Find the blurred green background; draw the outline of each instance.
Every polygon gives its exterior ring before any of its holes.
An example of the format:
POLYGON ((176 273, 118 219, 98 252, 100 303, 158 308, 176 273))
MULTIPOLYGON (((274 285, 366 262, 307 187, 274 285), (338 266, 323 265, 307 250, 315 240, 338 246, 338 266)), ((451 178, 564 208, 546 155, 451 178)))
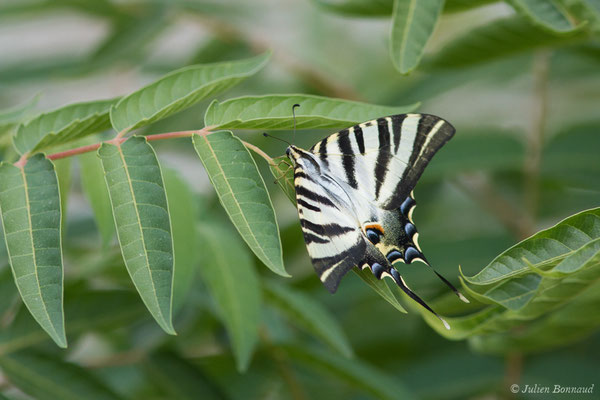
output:
MULTIPOLYGON (((309 93, 388 105, 422 104, 418 111, 439 115, 454 124, 458 134, 433 160, 417 187, 415 221, 419 229, 421 247, 434 267, 458 286, 458 266, 473 276, 510 245, 579 211, 599 205, 600 192, 600 45, 594 33, 534 41, 519 35, 495 37, 473 31, 516 13, 506 2, 449 0, 419 69, 404 77, 393 68, 388 50, 390 18, 340 14, 322 6, 335 1, 283 0, 233 1, 85 0, 9 1, 0 4, 0 108, 33 115, 72 102, 109 98, 127 94, 169 71, 191 64, 239 59, 271 49, 274 55, 265 70, 218 98, 275 93, 309 93)), ((0 355, 27 348, 36 352, 15 356, 17 361, 38 366, 53 378, 52 360, 66 360, 80 367, 110 393, 126 398, 324 399, 329 398, 359 399, 379 397, 354 375, 295 353, 280 351, 279 346, 330 352, 266 302, 263 308, 261 341, 246 374, 236 372, 227 337, 200 279, 194 278, 174 322, 180 335, 168 338, 150 318, 130 283, 116 243, 103 248, 79 180, 77 163, 65 163, 70 190, 66 215, 65 259, 67 320, 79 318, 82 326, 70 334, 70 349, 60 352, 20 305, 3 246, 0 252, 0 355), (119 297, 85 299, 88 289, 123 288, 119 297)), ((286 266, 292 278, 284 281, 256 262, 262 280, 277 280, 311 297, 336 316, 356 355, 347 364, 370 365, 420 399, 510 399, 510 384, 584 386, 595 384, 600 391, 600 336, 596 331, 579 340, 528 353, 481 354, 462 341, 450 341, 437 335, 416 313, 400 314, 350 273, 333 297, 322 286, 309 263, 295 210, 275 184, 262 160, 257 160, 271 191, 281 228, 286 266)), ((187 138, 155 144, 162 166, 172 168, 193 188, 198 225, 230 225, 187 138)), ((207 101, 144 129, 147 134, 201 128, 207 101)), ((446 287, 418 263, 402 270, 412 288, 428 301, 446 294, 446 287)), ((261 137, 260 132, 234 132, 274 157, 284 153, 285 144, 261 137)), ((29 398, 22 390, 25 384, 0 374, 0 398, 29 398)), ((295 135, 297 145, 307 148, 330 132, 306 130, 295 135)), ((4 135, 0 146, 3 159, 15 159, 4 135)), ((64 375, 53 379, 76 384, 79 370, 69 375, 67 366, 64 375)), ((210 261, 198 253, 197 268, 210 261)), ((292 132, 276 132, 278 136, 291 141, 292 132)), ((549 398, 539 394, 519 394, 523 398, 549 398)), ((442 314, 453 310, 437 303, 442 314)))

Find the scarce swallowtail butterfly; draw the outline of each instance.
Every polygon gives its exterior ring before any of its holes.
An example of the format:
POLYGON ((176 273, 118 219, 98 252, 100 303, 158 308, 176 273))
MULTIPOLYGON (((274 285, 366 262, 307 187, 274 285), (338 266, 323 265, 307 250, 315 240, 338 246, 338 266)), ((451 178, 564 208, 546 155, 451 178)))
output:
MULTIPOLYGON (((407 295, 441 319, 448 330, 450 326, 409 288, 400 274, 392 265, 396 262, 411 263, 417 260, 429 265, 418 244, 418 233, 411 216, 416 205, 412 191, 431 158, 455 133, 454 126, 437 116, 425 114, 400 114, 365 122, 333 134, 315 144, 308 152, 291 144, 286 151, 294 169, 294 180, 299 217, 308 252, 316 271, 326 288, 332 293, 336 291, 342 277, 354 267, 369 268, 377 279, 391 278, 407 295)), ((434 271, 463 301, 469 302, 450 282, 434 271)))

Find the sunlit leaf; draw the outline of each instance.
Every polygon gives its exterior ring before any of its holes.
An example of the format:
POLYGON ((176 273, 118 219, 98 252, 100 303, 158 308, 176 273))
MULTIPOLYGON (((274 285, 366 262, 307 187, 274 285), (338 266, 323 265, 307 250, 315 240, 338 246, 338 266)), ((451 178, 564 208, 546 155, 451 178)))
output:
POLYGON ((553 227, 542 231, 508 249, 497 257, 479 273, 472 277, 465 278, 469 284, 486 285, 501 281, 530 271, 528 262, 541 268, 547 265, 554 265, 572 253, 592 240, 600 238, 600 209, 594 209, 579 213, 560 222, 553 227))
POLYGON ((65 400, 93 399, 112 400, 120 397, 87 370, 75 364, 62 361, 53 355, 48 355, 30 351, 24 351, 0 357, 0 366, 4 374, 15 386, 37 399, 44 400, 64 399, 65 400))
POLYGON ((164 118, 188 107, 209 96, 214 95, 231 87, 257 72, 267 63, 270 53, 265 54, 245 60, 203 65, 190 66, 173 72, 145 87, 121 99, 111 110, 110 117, 113 127, 119 132, 138 128, 164 118))
POLYGON ((40 115, 19 126, 13 140, 14 145, 20 154, 37 151, 68 143, 94 133, 110 128, 109 111, 111 106, 116 103, 118 99, 105 100, 72 104, 40 115))
POLYGON ((295 126, 292 116, 292 107, 295 103, 301 105, 295 109, 297 129, 336 128, 347 127, 354 124, 389 115, 405 113, 413 111, 418 107, 418 103, 410 105, 396 107, 376 105, 340 99, 309 95, 290 94, 284 95, 250 96, 235 98, 221 102, 213 101, 207 110, 205 116, 205 125, 215 126, 221 129, 291 129, 295 126))
POLYGON ((396 378, 389 375, 384 371, 376 369, 367 364, 357 360, 350 362, 345 358, 326 352, 288 346, 283 347, 292 359, 303 364, 312 369, 318 369, 332 376, 341 380, 350 385, 358 388, 378 399, 411 399, 415 398, 411 392, 396 378))
POLYGON ((90 152, 79 156, 80 173, 81 185, 93 212, 95 221, 99 231, 102 242, 105 247, 111 242, 115 234, 115 228, 108 190, 105 184, 103 184, 104 178, 104 171, 102 167, 102 162, 96 153, 90 152))
POLYGON ((484 25, 477 27, 446 44, 444 48, 428 61, 428 65, 433 67, 454 68, 465 67, 549 46, 559 46, 585 38, 585 34, 579 30, 575 30, 571 33, 558 35, 536 27, 519 15, 496 20, 484 25))
POLYGON ((392 18, 392 25, 390 45, 390 51, 393 63, 397 70, 402 74, 406 74, 416 68, 423 54, 425 46, 433 32, 436 24, 441 14, 444 3, 444 0, 431 0, 427 1, 409 0, 395 0, 392 18))
POLYGON ((173 272, 173 249, 169 214, 161 170, 155 153, 144 137, 134 137, 119 145, 104 142, 97 153, 102 161, 106 182, 109 192, 120 246, 127 269, 136 287, 148 309, 165 332, 174 334, 171 318, 173 272))
POLYGON ((251 155, 242 142, 229 131, 222 131, 204 136, 194 136, 193 140, 195 148, 205 168, 222 204, 239 233, 260 260, 275 273, 284 276, 289 276, 284 268, 279 230, 272 203, 263 180, 251 155))
POLYGON ((565 32, 573 30, 574 27, 569 20, 561 6, 556 0, 509 0, 508 2, 521 14, 528 18, 532 22, 537 25, 555 32, 565 32))
POLYGON ((301 327, 312 334, 314 334, 341 354, 346 357, 352 357, 352 349, 348 340, 342 328, 332 315, 320 304, 312 299, 308 296, 281 285, 271 282, 264 286, 267 299, 285 314, 292 323, 301 327))
POLYGON ((196 199, 189 186, 179 175, 176 171, 167 168, 164 172, 164 182, 167 195, 172 226, 174 251, 173 302, 173 310, 177 311, 184 303, 193 283, 199 257, 196 234, 197 212, 196 199))
POLYGON ((247 369, 258 338, 258 327, 260 320, 260 290, 258 278, 252 264, 252 260, 246 250, 237 237, 222 227, 213 224, 212 226, 202 226, 199 231, 199 237, 203 256, 199 272, 216 304, 217 310, 229 334, 238 370, 243 371, 247 369))
POLYGON ((61 213, 60 198, 57 177, 52 162, 40 154, 30 158, 23 169, 4 162, 0 167, 0 204, 6 244, 17 287, 25 304, 41 327, 46 331, 59 346, 66 347, 66 340, 64 328, 63 299, 63 271, 61 237, 61 213))

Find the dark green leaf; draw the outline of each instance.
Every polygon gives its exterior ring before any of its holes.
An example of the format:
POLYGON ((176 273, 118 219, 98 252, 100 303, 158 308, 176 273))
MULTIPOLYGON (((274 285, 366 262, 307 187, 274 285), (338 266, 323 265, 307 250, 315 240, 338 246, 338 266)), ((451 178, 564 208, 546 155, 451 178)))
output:
POLYGON ((151 84, 123 98, 111 109, 110 116, 113 127, 120 132, 138 128, 159 120, 184 109, 207 97, 226 90, 259 71, 267 63, 270 53, 265 54, 245 60, 230 62, 191 66, 173 72, 151 84))
POLYGON ((161 169, 153 149, 144 138, 135 136, 118 145, 104 142, 97 153, 102 161, 106 183, 108 188, 119 241, 127 269, 136 287, 148 309, 166 333, 175 334, 171 319, 173 274, 173 249, 170 220, 161 169))
POLYGON ((252 264, 252 260, 246 250, 237 237, 217 225, 210 226, 203 226, 199 229, 203 261, 199 272, 216 304, 218 312, 229 334, 238 370, 245 371, 248 366, 257 341, 260 318, 260 290, 258 278, 252 264))
POLYGON ((40 115, 19 126, 13 140, 14 145, 20 154, 38 151, 74 141, 88 135, 110 128, 109 111, 112 105, 116 103, 118 99, 72 104, 40 115))
POLYGON ((431 0, 427 1, 409 0, 395 0, 392 18, 392 25, 390 45, 390 52, 394 66, 400 73, 406 74, 416 68, 423 54, 426 45, 433 32, 442 11, 444 0, 431 0))
POLYGON ((0 206, 5 237, 11 265, 19 291, 24 302, 36 320, 60 347, 66 347, 66 338, 64 330, 63 297, 63 271, 61 237, 61 208, 57 176, 51 161, 41 154, 31 157, 23 169, 4 162, 0 167, 0 206))
POLYGON ((414 397, 402 383, 388 375, 386 373, 358 360, 354 360, 350 363, 346 358, 325 352, 287 346, 283 348, 295 361, 300 362, 311 368, 316 368, 325 372, 345 382, 362 390, 378 399, 391 399, 395 400, 400 399, 413 399, 414 397))
POLYGON ((411 112, 418 107, 419 103, 398 107, 382 106, 340 99, 309 95, 288 94, 290 95, 247 96, 228 100, 223 102, 213 101, 207 110, 205 116, 205 125, 212 126, 222 129, 291 129, 295 126, 292 116, 292 106, 297 103, 301 106, 295 109, 297 129, 341 128, 383 116, 411 112))
POLYGON ((62 400, 99 399, 106 400, 119 398, 116 394, 85 369, 75 364, 62 361, 53 356, 29 351, 24 351, 0 357, 0 366, 8 379, 17 387, 37 399, 44 400, 64 399, 62 400))
POLYGON ((195 148, 205 168, 222 204, 239 233, 260 260, 275 273, 284 276, 288 276, 283 264, 281 243, 278 226, 270 197, 254 160, 242 142, 229 131, 222 131, 203 136, 194 136, 193 140, 195 148))
POLYGON ((341 354, 346 357, 352 357, 352 350, 345 333, 342 328, 332 315, 316 301, 298 291, 294 291, 284 286, 271 282, 264 286, 267 299, 285 314, 291 322, 303 328, 307 331, 315 335, 341 354))

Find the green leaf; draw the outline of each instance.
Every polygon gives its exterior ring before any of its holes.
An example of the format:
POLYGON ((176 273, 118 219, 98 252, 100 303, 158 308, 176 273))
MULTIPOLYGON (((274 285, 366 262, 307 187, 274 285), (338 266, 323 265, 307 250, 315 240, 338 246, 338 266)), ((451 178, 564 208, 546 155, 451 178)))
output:
POLYGON ((159 120, 182 110, 209 96, 219 93, 233 86, 262 69, 270 57, 270 52, 247 60, 191 66, 173 72, 145 87, 123 98, 111 109, 110 118, 114 129, 120 132, 138 128, 159 120))
POLYGON ((213 101, 207 110, 205 116, 205 126, 215 126, 220 129, 292 129, 294 125, 292 114, 292 105, 301 104, 295 111, 296 117, 296 128, 301 129, 332 128, 341 128, 383 116, 410 112, 418 108, 418 103, 398 107, 382 106, 340 99, 309 95, 288 94, 284 95, 249 96, 230 99, 223 102, 213 101))
POLYGON ((360 389, 377 399, 389 399, 393 400, 402 399, 406 400, 415 398, 411 392, 395 377, 388 376, 385 371, 379 370, 361 361, 356 359, 349 363, 348 359, 326 352, 287 346, 281 346, 290 357, 296 361, 304 364, 311 369, 315 368, 341 380, 350 385, 360 389))
POLYGON ((29 113, 37 103, 40 95, 36 95, 30 100, 23 104, 13 107, 6 109, 0 111, 0 136, 7 132, 12 128, 18 124, 24 121, 29 113))
POLYGON ((0 164, 0 209, 8 253, 16 284, 25 304, 35 319, 60 347, 67 347, 64 327, 63 300, 63 270, 61 236, 61 208, 57 176, 51 161, 45 158, 41 153, 30 158, 23 169, 7 163, 0 164))
POLYGON ((442 11, 444 0, 431 0, 427 1, 409 0, 395 0, 392 18, 392 25, 390 45, 390 52, 394 66, 401 74, 406 74, 416 68, 423 55, 425 46, 433 32, 442 11))
POLYGON ((316 301, 298 291, 294 291, 288 287, 270 282, 264 286, 267 299, 287 316, 290 321, 318 337, 345 357, 352 357, 352 349, 348 340, 342 328, 332 315, 316 301))
POLYGON ((120 145, 104 142, 97 152, 102 161, 106 182, 109 192, 119 242, 124 260, 128 271, 147 308, 165 332, 175 334, 171 319, 173 272, 173 249, 170 220, 161 169, 153 149, 147 142, 146 138, 133 136, 120 145))
POLYGON ((544 265, 555 264, 592 240, 600 238, 600 208, 581 212, 562 221, 550 228, 534 235, 515 245, 498 256, 487 266, 475 276, 465 278, 468 283, 479 285, 487 285, 530 272, 529 262, 541 269, 544 265))
POLYGON ((579 28, 567 34, 556 35, 536 27, 520 16, 513 16, 493 21, 473 29, 450 42, 428 62, 429 66, 445 68, 461 68, 506 57, 544 47, 555 47, 587 37, 579 28))
POLYGON ((229 131, 222 131, 203 136, 193 136, 194 146, 204 166, 224 208, 239 233, 259 259, 274 272, 282 276, 289 276, 285 270, 283 263, 281 241, 272 203, 263 180, 251 155, 242 142, 229 131))
POLYGON ((294 174, 293 167, 290 163, 289 159, 285 156, 281 156, 273 159, 273 163, 269 164, 270 170, 277 183, 291 202, 295 205, 296 203, 296 198, 294 182, 294 174))
POLYGON ((529 274, 518 278, 509 280, 498 285, 487 291, 483 296, 511 310, 517 310, 521 308, 531 300, 535 294, 539 286, 541 279, 541 277, 535 274, 529 274))
POLYGON ((41 114, 25 123, 20 125, 13 139, 14 146, 20 154, 39 151, 70 142, 103 130, 110 128, 109 113, 110 107, 119 99, 111 99, 91 102, 71 104, 46 113, 41 114))
POLYGON ((34 398, 42 400, 46 399, 50 400, 59 399, 67 400, 92 399, 100 399, 104 400, 120 398, 115 393, 85 369, 75 364, 62 361, 53 356, 30 351, 24 351, 17 353, 0 357, 0 367, 8 379, 17 387, 34 398))
POLYGON ((380 16, 387 16, 392 13, 393 5, 393 0, 315 0, 311 0, 320 7, 331 12, 344 15, 365 17, 380 16))
POLYGON ((571 31, 575 28, 569 20, 560 4, 553 0, 507 0, 516 10, 518 12, 527 18, 533 23, 554 32, 566 32, 571 31))
POLYGON ((227 397, 219 387, 198 367, 187 360, 172 352, 161 352, 150 355, 148 362, 144 363, 145 368, 154 382, 165 391, 169 398, 182 400, 187 399, 193 400, 199 398, 208 400, 213 399, 226 399, 227 397))
POLYGON ((115 228, 109 193, 105 184, 101 184, 104 180, 104 172, 101 161, 97 154, 92 152, 83 154, 79 156, 80 173, 82 189, 90 204, 94 215, 95 221, 99 231, 102 242, 105 248, 110 244, 115 234, 115 228))
POLYGON ((246 250, 237 237, 221 227, 213 224, 212 226, 202 226, 199 230, 203 259, 200 274, 216 304, 218 313, 224 324, 230 337, 237 367, 240 372, 246 370, 258 338, 258 328, 260 320, 260 289, 257 275, 253 268, 252 261, 246 250))
POLYGON ((378 280, 373 274, 370 270, 363 270, 358 268, 354 268, 353 271, 372 289, 385 300, 395 308, 399 311, 403 313, 408 313, 398 300, 397 296, 394 293, 389 287, 385 280, 378 280))
MULTIPOLYGON (((119 291, 121 290, 83 292, 74 290, 67 290, 67 301, 65 302, 66 332, 69 336, 79 334, 90 331, 109 328, 113 329, 121 327, 145 315, 145 309, 133 291, 119 291)), ((8 327, 0 330, 0 356, 48 341, 48 336, 41 330, 39 326, 27 312, 21 309, 8 327)))
POLYGON ((63 235, 64 236, 65 228, 64 230, 67 218, 66 212, 68 208, 67 207, 72 181, 72 158, 65 158, 53 161, 58 181, 62 215, 61 218, 61 224, 63 235))
POLYGON ((173 308, 176 312, 184 303, 193 283, 199 257, 196 234, 197 212, 196 199, 189 186, 179 175, 176 171, 166 168, 164 175, 164 181, 167 195, 172 226, 174 251, 173 302, 173 308))

